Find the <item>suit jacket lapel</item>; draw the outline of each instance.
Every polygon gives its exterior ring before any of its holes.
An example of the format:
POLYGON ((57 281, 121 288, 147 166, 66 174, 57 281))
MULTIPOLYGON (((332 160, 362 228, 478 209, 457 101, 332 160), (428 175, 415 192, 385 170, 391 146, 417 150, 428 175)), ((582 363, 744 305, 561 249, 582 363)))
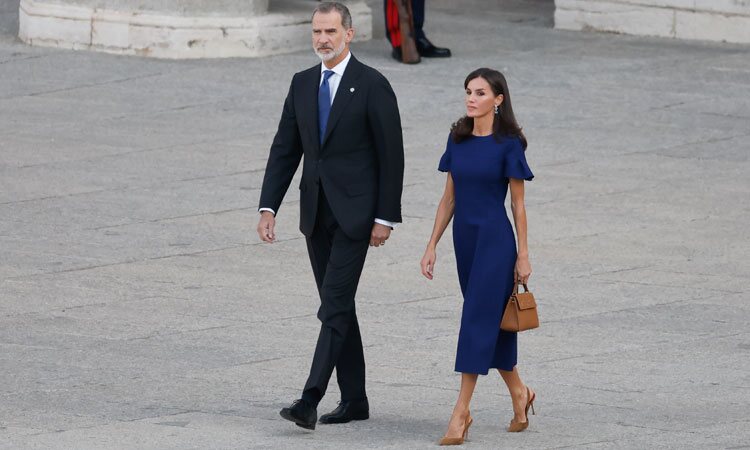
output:
POLYGON ((305 100, 304 104, 309 105, 315 105, 311 108, 305 108, 307 118, 306 121, 312 137, 315 148, 319 151, 320 147, 320 143, 318 119, 318 94, 321 74, 320 69, 320 65, 316 65, 317 71, 311 71, 309 79, 304 81, 307 91, 305 95, 305 100))
POLYGON ((334 99, 327 124, 323 145, 327 140, 336 124, 340 118, 348 103, 356 91, 357 85, 356 83, 361 71, 361 63, 352 55, 340 82, 336 93, 334 99))

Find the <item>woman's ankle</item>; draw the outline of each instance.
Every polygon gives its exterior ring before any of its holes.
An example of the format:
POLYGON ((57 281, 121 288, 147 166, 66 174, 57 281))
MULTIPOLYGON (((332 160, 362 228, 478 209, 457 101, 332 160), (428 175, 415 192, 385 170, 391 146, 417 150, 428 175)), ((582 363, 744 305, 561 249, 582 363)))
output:
POLYGON ((461 418, 466 418, 469 414, 469 406, 467 405, 455 405, 454 409, 452 414, 461 418))

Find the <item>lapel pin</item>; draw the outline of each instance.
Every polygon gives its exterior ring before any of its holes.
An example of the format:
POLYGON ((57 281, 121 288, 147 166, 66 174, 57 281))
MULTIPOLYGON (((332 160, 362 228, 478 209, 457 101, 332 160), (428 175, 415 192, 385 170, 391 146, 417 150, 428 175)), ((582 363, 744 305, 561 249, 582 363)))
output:
POLYGON ((355 88, 353 87, 352 88, 351 86, 350 91, 352 94, 355 90, 355 88))

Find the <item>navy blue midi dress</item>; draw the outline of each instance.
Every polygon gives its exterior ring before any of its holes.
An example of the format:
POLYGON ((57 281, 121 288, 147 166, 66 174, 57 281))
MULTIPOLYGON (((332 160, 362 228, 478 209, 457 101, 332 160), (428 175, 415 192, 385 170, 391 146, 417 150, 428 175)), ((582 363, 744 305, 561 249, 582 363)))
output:
POLYGON ((438 170, 451 173, 454 184, 455 198, 453 224, 453 239, 460 286, 464 299, 455 367, 457 372, 487 375, 489 368, 512 370, 517 362, 517 334, 499 330, 499 324, 514 283, 514 271, 517 253, 515 236, 504 205, 510 178, 532 180, 533 174, 528 166, 520 139, 515 136, 505 136, 499 140, 491 136, 473 136, 457 144, 449 137, 446 149, 439 163, 438 170))

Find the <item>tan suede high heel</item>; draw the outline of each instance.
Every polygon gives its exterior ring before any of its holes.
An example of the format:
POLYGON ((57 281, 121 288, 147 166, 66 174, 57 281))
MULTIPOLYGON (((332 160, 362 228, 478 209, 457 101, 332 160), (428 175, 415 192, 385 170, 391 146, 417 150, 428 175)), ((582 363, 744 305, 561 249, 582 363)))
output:
POLYGON ((525 422, 517 422, 511 421, 507 429, 508 432, 519 432, 523 431, 528 428, 529 422, 528 413, 530 408, 534 416, 535 414, 533 403, 536 397, 536 394, 531 392, 527 385, 527 394, 528 400, 525 408, 526 420, 525 422))
POLYGON ((439 446, 456 445, 462 445, 466 439, 468 441, 468 436, 469 428, 473 422, 473 418, 471 417, 470 412, 465 421, 465 426, 464 431, 462 437, 454 438, 456 437, 443 437, 439 442, 439 446))

